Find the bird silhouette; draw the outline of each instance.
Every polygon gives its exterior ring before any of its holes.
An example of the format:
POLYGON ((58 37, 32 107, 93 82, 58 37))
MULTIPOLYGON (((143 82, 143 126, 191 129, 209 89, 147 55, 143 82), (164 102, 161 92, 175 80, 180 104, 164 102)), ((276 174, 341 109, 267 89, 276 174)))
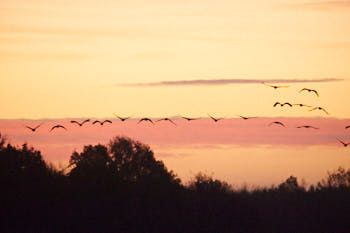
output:
POLYGON ((320 110, 324 111, 328 116, 329 114, 324 108, 320 107, 315 107, 311 109, 308 111, 320 110))
POLYGON ((90 119, 86 119, 88 120, 84 120, 83 122, 79 123, 79 122, 74 120, 70 121, 70 123, 74 123, 80 126, 80 127, 84 125, 82 124, 84 124, 90 121, 90 119))
POLYGON ((286 127, 283 123, 278 121, 273 121, 275 122, 272 122, 268 125, 271 126, 273 124, 282 125, 280 126, 286 127))
POLYGON ((191 118, 182 116, 180 117, 188 121, 197 120, 201 118, 191 118))
POLYGON ((67 130, 64 126, 60 125, 56 125, 52 127, 50 131, 50 132, 56 128, 62 128, 66 130, 67 130))
POLYGON ((217 121, 221 120, 225 118, 215 118, 212 116, 208 114, 208 116, 215 122, 219 122, 217 121))
POLYGON ((29 129, 33 132, 34 132, 43 124, 41 124, 37 125, 37 126, 33 128, 29 126, 24 126, 29 129))
POLYGON ((307 125, 302 125, 304 126, 299 126, 295 128, 311 128, 316 130, 320 129, 318 128, 313 126, 307 125))
POLYGON ((169 121, 170 122, 176 126, 176 123, 170 119, 168 118, 163 118, 158 120, 155 122, 164 121, 169 121))
POLYGON ((288 102, 283 103, 277 102, 272 106, 275 107, 278 105, 280 105, 282 107, 285 105, 287 105, 291 107, 293 107, 291 106, 293 105, 288 102))
POLYGON ((284 86, 270 85, 263 82, 261 83, 263 84, 270 87, 274 88, 274 89, 286 87, 290 87, 288 86, 284 86))
POLYGON ((131 116, 127 117, 121 117, 114 113, 113 113, 119 120, 124 121, 129 120, 127 119, 131 118, 131 116))
POLYGON ((138 122, 137 124, 141 123, 143 121, 148 121, 152 123, 153 124, 155 123, 149 118, 141 118, 138 122))
POLYGON ((319 95, 317 91, 313 89, 305 88, 302 89, 298 92, 301 93, 303 91, 314 92, 317 96, 318 98, 319 96, 319 95))
POLYGON ((349 143, 346 143, 338 139, 339 142, 343 144, 344 147, 348 147, 346 146, 350 145, 350 141, 349 143))
POLYGON ((293 104, 294 106, 305 107, 313 107, 308 105, 303 104, 293 104))
POLYGON ((105 124, 106 123, 111 123, 113 122, 109 120, 105 120, 101 122, 102 121, 96 120, 91 124, 94 124, 99 123, 101 126, 105 124))
POLYGON ((235 115, 245 120, 246 120, 253 118, 257 118, 255 117, 247 117, 239 115, 235 115))
POLYGON ((346 126, 345 129, 346 129, 350 128, 350 124, 349 126, 346 126))

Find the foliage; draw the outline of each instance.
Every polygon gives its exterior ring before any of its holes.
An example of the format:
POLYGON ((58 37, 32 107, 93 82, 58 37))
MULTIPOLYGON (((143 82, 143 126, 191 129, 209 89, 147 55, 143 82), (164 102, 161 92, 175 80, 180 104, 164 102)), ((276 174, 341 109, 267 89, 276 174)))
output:
POLYGON ((328 172, 328 177, 317 184, 319 189, 326 188, 350 188, 350 169, 346 170, 344 168, 340 167, 338 169, 332 172, 328 172))
POLYGON ((214 179, 210 176, 200 172, 199 173, 195 175, 194 180, 190 181, 189 185, 189 189, 199 193, 210 193, 215 194, 213 193, 219 194, 223 194, 232 192, 232 190, 231 186, 227 183, 226 182, 215 179, 214 179))
POLYGON ((65 174, 43 160, 41 153, 25 144, 18 148, 6 143, 5 139, 0 133, 0 232, 207 232, 287 232, 307 233, 312 232, 329 232, 346 233, 350 227, 350 200, 350 171, 341 168, 331 173, 315 187, 306 190, 293 175, 276 187, 261 188, 250 191, 246 189, 234 190, 226 182, 215 179, 208 175, 199 172, 190 182, 188 186, 181 185, 180 179, 167 169, 162 161, 156 159, 151 149, 146 145, 125 137, 115 137, 106 145, 86 145, 81 153, 73 152, 70 161, 70 172, 65 174))

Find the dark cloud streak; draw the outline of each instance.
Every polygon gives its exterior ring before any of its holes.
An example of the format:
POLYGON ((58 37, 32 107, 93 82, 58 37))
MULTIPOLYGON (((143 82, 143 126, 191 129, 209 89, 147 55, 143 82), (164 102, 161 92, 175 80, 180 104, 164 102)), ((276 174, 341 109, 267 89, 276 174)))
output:
POLYGON ((250 84, 266 82, 267 83, 312 83, 331 82, 342 81, 345 79, 331 78, 324 78, 322 79, 216 79, 206 80, 202 79, 194 80, 169 81, 156 82, 142 83, 126 83, 116 84, 117 86, 134 87, 143 87, 164 86, 208 86, 217 85, 240 84, 250 84))

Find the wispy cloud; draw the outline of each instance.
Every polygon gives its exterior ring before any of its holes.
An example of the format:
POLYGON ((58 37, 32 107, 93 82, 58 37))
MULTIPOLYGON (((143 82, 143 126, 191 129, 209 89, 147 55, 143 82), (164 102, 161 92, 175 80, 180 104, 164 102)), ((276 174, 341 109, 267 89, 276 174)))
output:
POLYGON ((315 10, 324 11, 328 11, 330 10, 350 8, 350 1, 348 0, 345 0, 341 1, 317 1, 301 3, 292 4, 284 5, 290 8, 301 9, 315 10))
POLYGON ((94 56, 82 53, 75 53, 67 51, 67 52, 61 51, 63 52, 28 52, 15 51, 5 50, 1 50, 0 48, 0 54, 5 58, 2 58, 2 61, 16 61, 23 60, 27 61, 46 60, 48 59, 53 60, 75 60, 88 59, 93 57, 94 56))
POLYGON ((204 85, 202 86, 216 85, 239 84, 250 84, 266 82, 267 83, 310 83, 331 82, 342 81, 345 79, 333 78, 324 78, 322 79, 205 79, 191 80, 169 81, 154 82, 142 83, 126 83, 116 84, 117 86, 136 87, 142 87, 165 86, 199 86, 204 85))
POLYGON ((0 24, 0 29, 3 34, 14 35, 33 35, 58 36, 63 37, 61 36, 65 36, 96 37, 102 37, 125 38, 137 38, 148 35, 146 31, 141 29, 114 28, 86 28, 80 27, 76 28, 70 27, 71 28, 65 27, 42 27, 28 26, 18 25, 0 24))

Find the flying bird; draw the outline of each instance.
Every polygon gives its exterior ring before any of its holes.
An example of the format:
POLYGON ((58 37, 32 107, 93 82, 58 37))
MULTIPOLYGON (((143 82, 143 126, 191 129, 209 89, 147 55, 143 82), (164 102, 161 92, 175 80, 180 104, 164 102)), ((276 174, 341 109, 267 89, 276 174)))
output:
POLYGON ((62 128, 66 130, 67 130, 64 126, 60 125, 56 125, 52 127, 50 131, 50 132, 56 128, 62 128))
POLYGON ((122 121, 126 121, 127 119, 131 118, 131 116, 127 117, 121 117, 114 113, 113 113, 118 119, 122 121))
POLYGON ((304 126, 299 126, 295 128, 311 128, 316 130, 320 129, 318 128, 313 126, 307 125, 302 125, 304 126))
POLYGON ((105 120, 102 122, 98 120, 95 120, 92 124, 100 123, 101 127, 104 123, 111 123, 113 122, 109 120, 105 120))
POLYGON ((293 104, 293 105, 301 107, 313 107, 308 105, 303 104, 293 104))
POLYGON ((155 123, 149 118, 142 118, 138 121, 137 125, 138 124, 143 121, 148 121, 152 123, 153 124, 155 123))
POLYGON ((301 93, 303 91, 314 92, 319 98, 319 95, 317 91, 313 89, 305 88, 302 89, 298 92, 301 93))
POLYGON ((344 147, 348 147, 346 146, 350 145, 350 141, 349 143, 346 143, 338 139, 339 142, 343 144, 344 147))
POLYGON ((163 118, 158 120, 155 122, 164 121, 169 121, 170 122, 176 126, 176 123, 170 119, 168 118, 163 118))
POLYGON ((261 83, 263 84, 270 87, 274 88, 274 89, 286 87, 290 87, 288 86, 284 86, 270 85, 263 82, 261 83))
POLYGON ((308 111, 321 110, 325 112, 325 113, 329 115, 329 114, 324 108, 320 107, 315 107, 311 109, 308 111))
POLYGON ((253 118, 257 118, 255 117, 247 117, 239 115, 235 115, 245 120, 246 120, 253 118))
POLYGON ((88 120, 84 120, 83 122, 79 123, 80 122, 73 120, 69 122, 73 123, 78 124, 80 127, 84 125, 82 124, 84 124, 90 121, 90 119, 86 119, 88 120))
POLYGON ((188 121, 197 120, 201 118, 191 118, 182 116, 180 117, 188 121))
POLYGON ((33 128, 29 126, 24 126, 29 129, 33 132, 34 132, 43 124, 41 124, 37 125, 37 126, 33 128))
POLYGON ((215 122, 219 122, 217 121, 221 120, 225 118, 215 118, 212 116, 208 114, 208 116, 215 122))
POLYGON ((272 122, 268 125, 271 126, 273 124, 282 125, 280 126, 286 127, 283 123, 278 121, 273 121, 275 122, 272 122))
POLYGON ((283 103, 277 102, 272 106, 275 107, 278 105, 280 105, 282 107, 285 105, 287 105, 291 107, 293 107, 291 106, 293 105, 288 102, 283 103))

